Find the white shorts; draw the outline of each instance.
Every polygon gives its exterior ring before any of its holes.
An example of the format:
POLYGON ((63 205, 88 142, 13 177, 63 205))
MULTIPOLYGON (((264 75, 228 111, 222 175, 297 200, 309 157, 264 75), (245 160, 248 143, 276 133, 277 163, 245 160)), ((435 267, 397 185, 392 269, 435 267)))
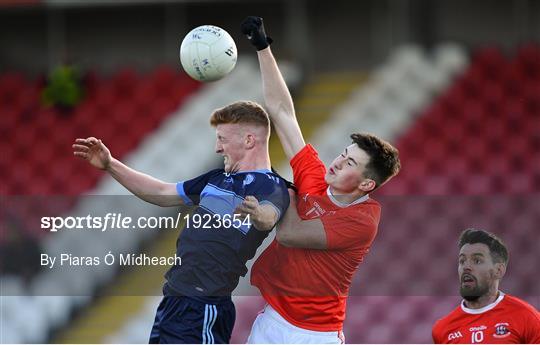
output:
POLYGON ((343 331, 322 332, 303 329, 291 324, 269 305, 266 305, 265 309, 258 315, 252 327, 251 332, 246 343, 253 344, 274 344, 278 343, 283 344, 311 344, 315 343, 322 344, 344 344, 343 331))

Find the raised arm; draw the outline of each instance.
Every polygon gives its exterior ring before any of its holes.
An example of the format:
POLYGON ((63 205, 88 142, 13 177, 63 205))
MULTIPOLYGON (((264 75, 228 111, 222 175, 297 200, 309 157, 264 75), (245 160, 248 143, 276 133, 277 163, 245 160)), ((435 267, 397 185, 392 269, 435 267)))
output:
POLYGON ((269 46, 272 40, 266 36, 263 23, 262 18, 258 17, 249 17, 244 20, 241 26, 242 31, 256 48, 260 65, 263 84, 263 91, 266 107, 275 129, 283 147, 285 153, 289 160, 290 160, 306 145, 296 117, 292 98, 274 57, 269 46))
POLYGON ((176 184, 164 182, 130 168, 118 160, 113 158, 108 148, 99 140, 93 137, 84 139, 78 138, 73 145, 74 155, 87 161, 93 166, 102 170, 106 170, 110 175, 131 192, 138 197, 147 202, 161 206, 174 206, 183 205, 183 201, 178 195, 176 191, 176 184))

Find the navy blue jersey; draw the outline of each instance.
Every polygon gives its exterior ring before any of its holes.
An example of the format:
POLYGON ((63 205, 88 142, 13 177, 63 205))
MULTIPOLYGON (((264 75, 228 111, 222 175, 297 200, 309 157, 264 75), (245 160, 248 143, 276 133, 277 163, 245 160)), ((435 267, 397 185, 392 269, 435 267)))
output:
POLYGON ((198 205, 186 224, 177 241, 177 254, 182 260, 181 265, 175 265, 166 274, 168 285, 176 292, 185 296, 229 296, 236 287, 240 277, 247 273, 246 262, 254 256, 257 249, 269 233, 269 231, 259 231, 246 221, 241 222, 238 216, 234 219, 234 211, 242 202, 246 196, 253 196, 262 204, 269 204, 275 207, 280 219, 283 216, 289 204, 289 197, 285 181, 269 170, 258 170, 226 174, 223 169, 216 169, 191 180, 177 183, 177 192, 187 205, 198 205))

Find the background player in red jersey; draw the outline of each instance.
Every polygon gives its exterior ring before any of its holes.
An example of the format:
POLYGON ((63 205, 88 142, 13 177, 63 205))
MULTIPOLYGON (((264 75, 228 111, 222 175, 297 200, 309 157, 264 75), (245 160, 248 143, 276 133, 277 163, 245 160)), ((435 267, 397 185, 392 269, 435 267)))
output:
POLYGON ((435 323, 432 334, 435 343, 531 343, 536 344, 540 343, 540 315, 534 307, 515 297, 505 294, 499 290, 499 284, 506 271, 508 260, 508 254, 507 249, 500 239, 490 233, 481 230, 467 229, 461 235, 459 241, 460 252, 458 270, 460 281, 460 294, 464 299, 461 304, 449 314, 435 323))
POLYGON ((263 312, 259 314, 253 326, 248 342, 253 343, 340 343, 344 341, 342 332, 347 297, 353 275, 369 249, 376 234, 380 216, 380 204, 370 198, 368 194, 386 182, 399 171, 400 165, 397 150, 385 141, 368 134, 351 134, 353 143, 345 148, 327 169, 312 146, 306 144, 296 118, 291 96, 269 47, 270 39, 266 36, 261 17, 248 17, 242 24, 242 31, 257 49, 263 82, 264 95, 267 109, 293 171, 294 181, 298 189, 298 200, 291 194, 291 212, 286 213, 276 235, 276 240, 266 249, 253 266, 251 278, 252 284, 258 287, 268 304, 263 312))

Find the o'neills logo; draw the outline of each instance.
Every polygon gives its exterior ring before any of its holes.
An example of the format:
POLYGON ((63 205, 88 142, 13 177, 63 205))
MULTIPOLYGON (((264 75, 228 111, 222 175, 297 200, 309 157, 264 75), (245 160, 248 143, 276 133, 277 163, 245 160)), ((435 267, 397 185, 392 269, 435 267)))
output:
POLYGON ((495 333, 493 336, 497 338, 503 338, 509 336, 511 333, 508 329, 509 324, 507 323, 497 323, 495 326, 495 333))
POLYGON ((476 327, 472 327, 468 330, 472 332, 477 331, 481 331, 486 329, 488 328, 484 325, 476 327))

